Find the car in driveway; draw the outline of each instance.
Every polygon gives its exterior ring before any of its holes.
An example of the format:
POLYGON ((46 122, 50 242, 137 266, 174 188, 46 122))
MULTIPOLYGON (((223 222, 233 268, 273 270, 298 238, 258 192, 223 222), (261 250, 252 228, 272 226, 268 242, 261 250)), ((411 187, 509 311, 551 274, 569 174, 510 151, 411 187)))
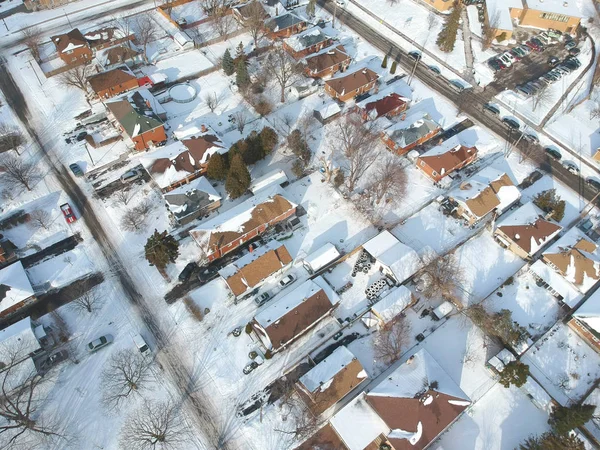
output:
POLYGON ((66 350, 61 350, 54 353, 40 363, 40 368, 44 371, 50 370, 50 369, 59 363, 68 359, 68 354, 66 350))
POLYGON ((69 168, 73 174, 77 177, 80 177, 84 175, 84 174, 79 165, 80 164, 74 163, 73 163, 69 165, 69 168))
POLYGON ((504 68, 505 68, 504 64, 502 64, 502 62, 495 58, 493 58, 489 60, 488 59, 487 63, 490 68, 495 71, 498 71, 503 69, 504 68))
POLYGON ((71 224, 74 223, 77 219, 69 203, 65 203, 59 206, 67 223, 71 224))
POLYGON ((279 283, 280 287, 284 288, 285 287, 293 283, 296 279, 293 275, 290 274, 280 280, 279 283))
POLYGON ((500 112, 500 110, 496 105, 488 103, 487 103, 483 105, 483 111, 488 114, 495 116, 499 116, 500 112))
POLYGON ((574 174, 579 174, 580 170, 577 166, 576 164, 571 161, 563 161, 562 164, 565 169, 574 174))
POLYGON ((504 117, 502 120, 503 123, 508 127, 513 130, 517 130, 520 128, 520 124, 514 119, 509 117, 504 117))
POLYGON ((575 47, 576 48, 572 48, 568 50, 569 55, 574 56, 578 56, 581 52, 581 50, 580 49, 575 47))
POLYGON ((521 189, 525 189, 531 186, 532 185, 537 181, 543 177, 543 175, 540 171, 536 170, 529 175, 525 178, 519 186, 521 189))
POLYGON ((548 64, 552 67, 554 67, 559 64, 560 60, 557 57, 553 56, 548 59, 548 64))
POLYGON ((123 174, 120 178, 120 181, 124 184, 126 184, 137 180, 141 178, 142 177, 142 173, 141 171, 136 169, 132 169, 123 174))
POLYGON ((551 147, 546 147, 545 146, 544 151, 549 157, 558 161, 562 158, 562 156, 560 152, 558 150, 551 147))
POLYGON ((114 340, 113 336, 111 334, 107 334, 103 336, 102 336, 87 344, 87 348, 90 353, 94 352, 112 343, 114 340))
POLYGON ((436 66, 431 65, 427 65, 427 69, 435 76, 437 76, 441 75, 441 70, 436 66))
POLYGON ((524 133, 523 138, 526 141, 530 143, 537 144, 539 144, 539 138, 535 134, 529 133, 524 133))
POLYGON ((416 61, 420 61, 422 57, 421 53, 420 53, 416 51, 409 51, 408 54, 409 57, 416 61))
POLYGON ((594 178, 587 178, 586 181, 587 184, 595 189, 600 191, 600 181, 594 178))
POLYGON ((198 265, 194 262, 189 262, 184 268, 179 275, 178 278, 180 282, 184 282, 188 280, 191 276, 194 270, 197 266, 198 265))
POLYGON ((266 291, 254 298, 255 303, 259 306, 261 306, 270 300, 272 297, 271 293, 267 291, 266 291))

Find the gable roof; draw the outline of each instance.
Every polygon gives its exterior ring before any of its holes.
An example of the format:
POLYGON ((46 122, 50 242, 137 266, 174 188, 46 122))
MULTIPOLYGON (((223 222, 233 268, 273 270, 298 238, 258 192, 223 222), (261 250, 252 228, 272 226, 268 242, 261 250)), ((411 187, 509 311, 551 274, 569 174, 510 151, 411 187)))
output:
POLYGON ((256 1, 252 1, 238 5, 233 6, 232 9, 237 10, 243 20, 250 18, 250 15, 254 13, 253 9, 257 6, 262 10, 262 16, 264 20, 270 17, 263 5, 260 1, 254 0, 256 1))
POLYGON ((139 90, 116 101, 106 102, 106 106, 112 113, 128 135, 131 138, 164 125, 154 110, 151 102, 144 97, 139 90))
POLYGON ((95 47, 104 44, 109 43, 115 40, 121 39, 125 37, 125 34, 119 29, 115 27, 104 27, 97 30, 90 31, 84 35, 85 40, 88 42, 91 47, 95 47))
POLYGON ((430 167, 442 176, 444 176, 452 172, 464 162, 477 155, 477 147, 467 147, 460 144, 444 152, 440 153, 433 149, 420 156, 419 159, 425 162, 430 167))
POLYGON ((372 305, 372 309, 376 314, 379 317, 386 323, 390 322, 405 310, 413 301, 413 293, 405 286, 399 286, 394 289, 388 290, 383 298, 372 305))
POLYGON ((431 118, 428 112, 421 110, 413 111, 409 110, 408 115, 384 131, 399 147, 404 148, 414 143, 437 130, 441 130, 441 126, 431 118))
POLYGON ((529 267, 529 271, 546 282, 547 284, 563 298, 562 301, 572 308, 582 299, 582 294, 559 273, 548 265, 544 263, 542 259, 538 259, 529 267))
POLYGON ((580 320, 584 322, 597 333, 600 334, 600 291, 595 291, 577 310, 573 315, 575 317, 580 320))
POLYGON ((269 20, 265 24, 266 28, 273 32, 277 32, 291 27, 298 24, 304 23, 305 21, 296 15, 292 13, 285 13, 269 20))
POLYGON ((275 248, 268 247, 261 247, 226 267, 219 272, 235 296, 239 296, 258 285, 265 279, 287 265, 292 262, 292 258, 284 244, 280 244, 275 248), (260 251, 264 248, 267 251, 260 251))
POLYGON ((26 358, 41 347, 34 333, 32 326, 30 317, 27 317, 1 330, 0 331, 0 361, 4 366, 8 366, 11 362, 16 363, 26 358))
POLYGON ((423 264, 415 250, 406 245, 401 242, 387 230, 385 230, 362 245, 363 249, 380 262, 390 268, 396 277, 398 283, 402 283, 421 268, 423 264))
POLYGON ((363 68, 351 73, 340 76, 326 81, 325 84, 335 91, 337 94, 342 95, 352 92, 362 87, 379 78, 378 74, 367 68, 363 68))
POLYGON ((254 317, 255 329, 263 339, 269 342, 264 342, 267 347, 278 349, 300 335, 330 312, 339 301, 339 297, 321 277, 306 281, 290 292, 268 306, 254 317))
MULTIPOLYGON (((87 79, 93 90, 97 95, 101 91, 118 86, 124 83, 138 79, 130 71, 119 68, 108 70, 91 76, 87 79)), ((137 87, 136 83, 135 87, 137 87)))
POLYGON ((180 219, 221 199, 221 197, 205 177, 200 177, 191 182, 179 187, 164 194, 163 197, 170 211, 174 214, 176 218, 180 219))
POLYGON ((331 425, 329 423, 320 429, 313 435, 295 449, 297 450, 348 450, 340 438, 331 425))
POLYGON ((319 27, 313 27, 283 40, 291 48, 295 51, 301 51, 312 46, 316 45, 331 38, 324 34, 319 27))
POLYGON ((327 49, 313 56, 305 58, 306 63, 309 70, 317 73, 348 60, 351 59, 342 45, 338 45, 338 46, 327 49))
POLYGON ((364 109, 369 118, 373 120, 378 118, 398 109, 406 106, 409 100, 394 92, 393 92, 383 97, 369 102, 365 104, 364 109))
POLYGON ((53 43, 54 43, 59 54, 79 48, 84 47, 88 47, 88 43, 79 29, 75 28, 67 33, 50 37, 53 43))
POLYGON ((34 295, 33 289, 21 262, 20 260, 0 270, 0 312, 4 311, 13 306, 34 295))
POLYGON ((100 62, 104 66, 108 66, 120 63, 134 58, 140 54, 140 52, 133 48, 126 45, 118 45, 107 49, 101 50, 97 52, 96 57, 100 62))

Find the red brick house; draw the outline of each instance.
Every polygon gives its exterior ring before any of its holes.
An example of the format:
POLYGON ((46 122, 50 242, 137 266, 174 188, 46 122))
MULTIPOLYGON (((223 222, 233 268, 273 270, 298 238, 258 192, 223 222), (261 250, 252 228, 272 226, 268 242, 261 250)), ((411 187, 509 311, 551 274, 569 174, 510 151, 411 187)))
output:
POLYGON ((331 76, 339 71, 343 72, 347 69, 351 62, 351 57, 346 53, 345 48, 341 45, 310 57, 306 58, 306 66, 304 72, 307 77, 321 78, 331 76))
POLYGON ((282 38, 286 38, 294 34, 301 32, 307 28, 307 22, 296 15, 289 12, 273 18, 265 22, 265 27, 267 35, 270 39, 282 38))
POLYGON ((444 146, 439 146, 434 148, 422 155, 417 160, 417 167, 435 182, 438 182, 451 173, 464 167, 473 162, 477 157, 478 152, 476 147, 467 147, 459 144, 451 148, 444 146))
POLYGON ((88 81, 94 92, 99 98, 109 98, 137 88, 138 86, 138 81, 135 75, 128 70, 118 68, 96 74, 88 77, 88 81))
POLYGON ((404 155, 417 146, 426 142, 436 136, 442 131, 442 127, 430 117, 428 113, 424 111, 416 111, 411 113, 412 107, 407 114, 402 114, 400 120, 393 125, 382 131, 380 137, 389 150, 394 152, 400 155, 404 155))
POLYGON ((350 100, 359 95, 369 91, 375 87, 379 76, 373 71, 367 68, 364 68, 342 76, 331 79, 325 82, 325 92, 335 99, 345 102, 350 100))
POLYGON ((294 59, 299 59, 311 54, 316 53, 333 44, 333 39, 323 33, 319 27, 313 27, 291 37, 284 39, 283 43, 283 47, 294 59))
POLYGON ((405 111, 408 107, 409 99, 408 99, 398 94, 387 89, 356 104, 357 111, 361 116, 364 121, 375 120, 381 117, 385 117, 390 118, 396 116, 405 111))
POLYGON ((76 28, 65 34, 50 37, 55 46, 59 57, 67 64, 77 64, 75 63, 86 64, 93 58, 93 53, 87 41, 79 29, 76 28))
POLYGON ((283 197, 283 191, 279 190, 268 190, 253 197, 210 220, 191 230, 190 234, 208 260, 213 261, 236 249, 245 243, 261 235, 268 229, 294 215, 296 211, 296 205, 283 197))

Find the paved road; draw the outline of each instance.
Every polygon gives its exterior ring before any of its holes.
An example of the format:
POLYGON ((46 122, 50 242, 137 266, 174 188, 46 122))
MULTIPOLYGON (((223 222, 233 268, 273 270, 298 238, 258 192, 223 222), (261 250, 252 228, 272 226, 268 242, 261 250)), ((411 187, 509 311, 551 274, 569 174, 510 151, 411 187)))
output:
POLYGON ((128 299, 148 329, 152 334, 159 349, 165 349, 165 351, 157 352, 159 361, 168 372, 181 392, 181 402, 190 402, 188 410, 205 437, 217 448, 227 450, 230 444, 221 441, 221 431, 213 418, 217 416, 218 409, 213 403, 209 395, 195 389, 195 376, 192 370, 184 365, 176 352, 168 352, 170 330, 163 330, 146 299, 140 294, 114 246, 85 195, 78 185, 73 181, 65 167, 57 165, 49 155, 48 150, 39 137, 36 130, 30 122, 30 113, 25 98, 2 60, 0 64, 0 87, 8 103, 31 136, 35 140, 62 188, 71 199, 75 208, 79 210, 94 239, 100 247, 109 265, 117 275, 117 279, 120 283, 128 299))
MULTIPOLYGON (((581 177, 573 174, 567 170, 559 163, 546 157, 541 147, 529 145, 525 140, 519 139, 520 134, 510 130, 498 118, 482 112, 482 105, 488 101, 489 95, 487 88, 485 93, 474 90, 468 90, 458 94, 444 78, 434 75, 424 65, 418 64, 414 75, 429 87, 445 97, 451 102, 458 106, 476 122, 489 129, 512 144, 516 143, 515 148, 529 159, 534 161, 543 169, 568 186, 588 200, 592 200, 597 191, 588 186, 581 177)), ((407 52, 348 12, 338 8, 337 18, 371 44, 397 61, 405 71, 410 72, 413 68, 413 60, 407 56, 407 52)), ((330 1, 319 0, 318 4, 333 14, 333 8, 330 1)), ((600 201, 596 200, 596 204, 600 205, 600 201)))

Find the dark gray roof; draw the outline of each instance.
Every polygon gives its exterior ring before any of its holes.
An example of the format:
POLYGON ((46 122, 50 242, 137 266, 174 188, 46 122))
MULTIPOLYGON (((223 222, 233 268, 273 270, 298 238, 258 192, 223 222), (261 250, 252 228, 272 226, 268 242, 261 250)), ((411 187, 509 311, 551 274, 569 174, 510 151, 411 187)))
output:
POLYGON ((161 126, 162 122, 150 106, 147 105, 145 100, 140 93, 137 91, 130 96, 124 99, 107 103, 106 105, 116 118, 129 136, 133 137, 161 126))
POLYGON ((265 24, 267 28, 273 32, 286 29, 291 27, 297 24, 304 22, 304 20, 292 13, 288 13, 275 17, 269 20, 265 24))
POLYGON ((164 196, 165 201, 169 204, 169 208, 178 220, 194 212, 202 209, 212 204, 215 200, 211 199, 208 193, 197 189, 192 189, 184 193, 165 193, 164 196))

